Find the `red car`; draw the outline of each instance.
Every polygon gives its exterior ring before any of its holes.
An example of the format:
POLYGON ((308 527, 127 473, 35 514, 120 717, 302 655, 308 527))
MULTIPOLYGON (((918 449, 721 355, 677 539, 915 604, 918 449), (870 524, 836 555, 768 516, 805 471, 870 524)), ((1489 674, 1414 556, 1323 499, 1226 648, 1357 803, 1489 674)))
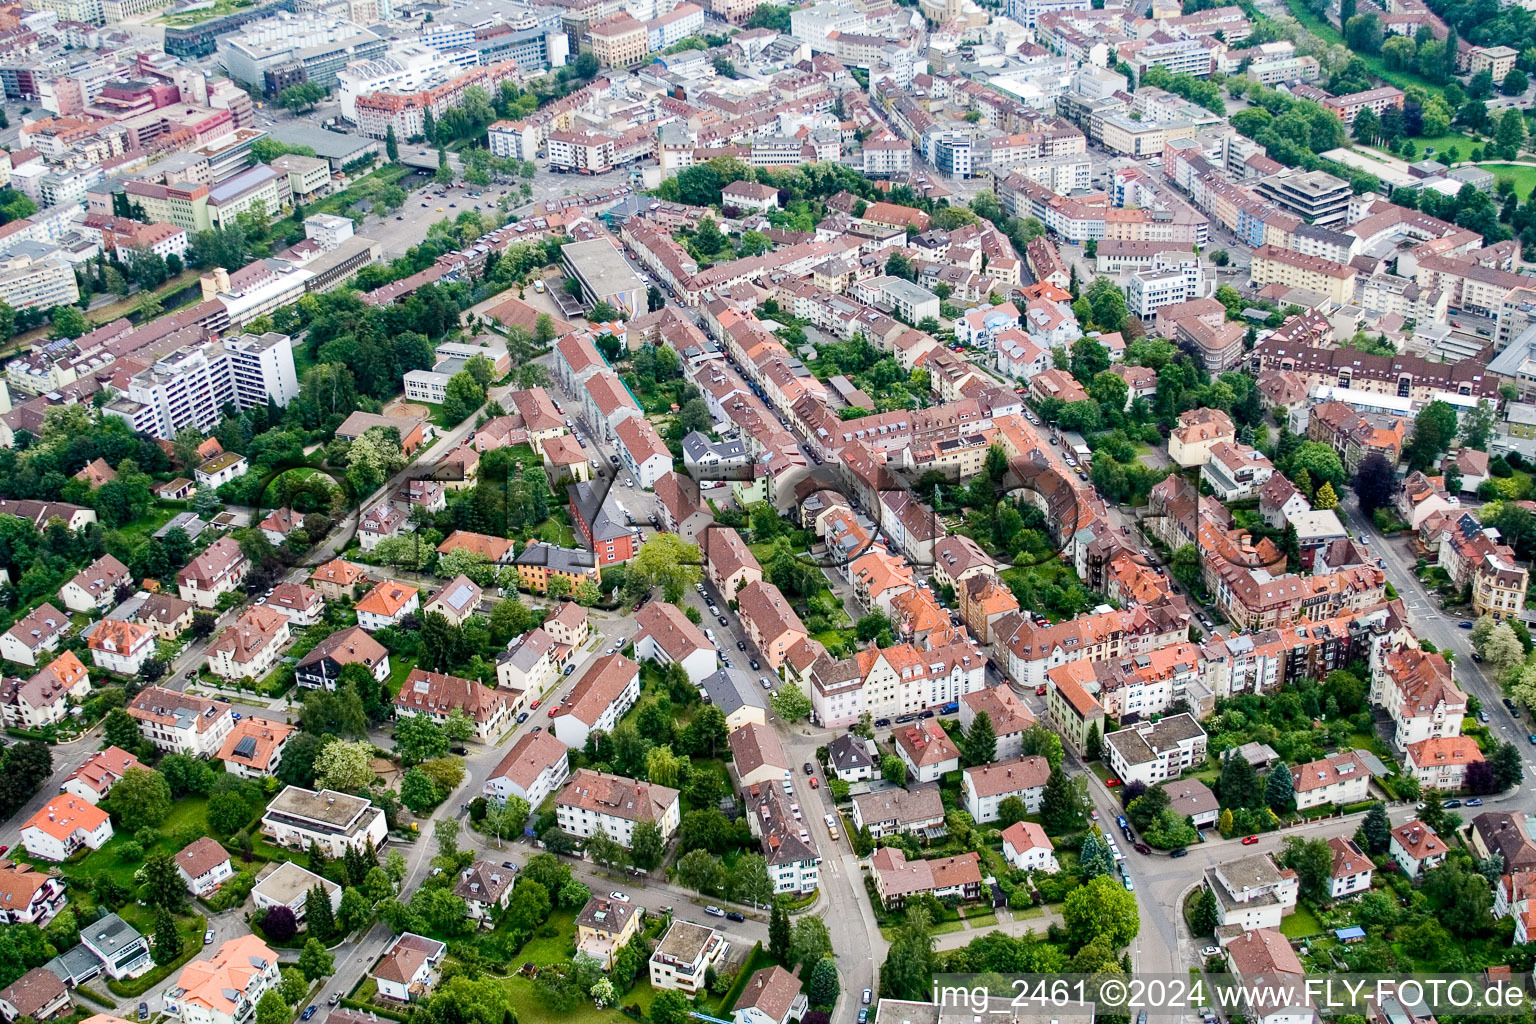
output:
POLYGON ((1042 685, 1038 687, 1037 686, 1036 695, 1042 696, 1046 695, 1047 687, 1042 685))
POLYGON ((559 705, 550 707, 548 714, 548 717, 552 718, 555 717, 559 709, 559 705))
POLYGON ((1121 785, 1121 780, 1112 777, 1106 780, 1106 786, 1112 788, 1121 785))
POLYGON ((1259 837, 1256 835, 1250 835, 1242 838, 1242 845, 1256 845, 1259 841, 1259 837))
POLYGON ((537 710, 541 704, 541 700, 534 700, 530 705, 530 710, 537 710))
POLYGON ((818 781, 816 777, 813 776, 809 778, 809 783, 812 789, 818 789, 819 785, 818 781))

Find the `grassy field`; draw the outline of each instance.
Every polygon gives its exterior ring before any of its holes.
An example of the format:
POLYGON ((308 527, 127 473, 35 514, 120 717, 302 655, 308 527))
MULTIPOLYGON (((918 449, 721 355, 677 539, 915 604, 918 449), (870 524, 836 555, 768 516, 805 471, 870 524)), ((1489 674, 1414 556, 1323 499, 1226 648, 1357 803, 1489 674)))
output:
POLYGON ((1296 938, 1316 934, 1323 930, 1322 924, 1306 904, 1299 903, 1292 913, 1283 919, 1280 930, 1285 935, 1290 938, 1296 938))
POLYGON ((1514 181, 1516 193, 1522 201, 1527 201, 1536 185, 1536 167, 1522 166, 1503 163, 1484 163, 1476 165, 1500 178, 1508 178, 1514 181))
MULTIPOLYGON (((1390 71, 1386 69, 1380 56, 1361 53, 1352 53, 1365 63, 1370 73, 1404 90, 1416 85, 1436 94, 1442 92, 1442 87, 1412 72, 1390 71)), ((1331 44, 1344 45, 1342 37, 1337 29, 1307 9, 1301 0, 1286 0, 1290 12, 1304 28, 1331 44)))
MULTIPOLYGON (((133 886, 133 876, 142 864, 142 860, 124 861, 119 854, 122 845, 136 841, 128 831, 120 831, 100 849, 93 851, 81 860, 67 862, 60 866, 62 872, 72 883, 88 888, 92 879, 103 874, 109 875, 125 886, 133 886)), ((204 797, 185 797, 173 803, 170 815, 160 828, 157 845, 143 850, 146 857, 158 851, 163 851, 173 855, 180 849, 174 845, 172 836, 189 826, 208 832, 205 812, 207 801, 204 797)), ((39 866, 45 868, 52 864, 40 862, 39 866)))

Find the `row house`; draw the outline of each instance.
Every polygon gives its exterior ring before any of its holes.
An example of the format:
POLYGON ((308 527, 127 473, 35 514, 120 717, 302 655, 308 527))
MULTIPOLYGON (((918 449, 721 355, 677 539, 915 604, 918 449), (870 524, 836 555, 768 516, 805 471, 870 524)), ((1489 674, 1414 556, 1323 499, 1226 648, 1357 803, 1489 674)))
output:
POLYGON ((1462 719, 1467 714, 1467 696, 1453 680, 1451 666, 1442 655, 1407 645, 1372 654, 1371 704, 1386 711, 1393 724, 1392 745, 1399 752, 1405 752, 1412 745, 1424 740, 1460 736, 1462 719))
POLYGON ((413 669, 395 697, 394 706, 397 718, 421 716, 440 724, 447 721, 454 710, 461 711, 473 724, 475 737, 482 743, 492 743, 510 723, 512 717, 511 706, 505 695, 483 685, 477 680, 464 679, 445 674, 413 669))
POLYGON ((164 752, 207 758, 215 755, 233 728, 234 722, 231 705, 156 686, 148 686, 127 705, 127 713, 139 722, 140 731, 156 748, 164 752))
POLYGON ((579 769, 554 799, 559 828, 574 836, 587 839, 601 831, 626 849, 632 846, 634 827, 643 822, 656 825, 664 841, 674 835, 680 820, 679 792, 666 787, 587 769, 579 769))

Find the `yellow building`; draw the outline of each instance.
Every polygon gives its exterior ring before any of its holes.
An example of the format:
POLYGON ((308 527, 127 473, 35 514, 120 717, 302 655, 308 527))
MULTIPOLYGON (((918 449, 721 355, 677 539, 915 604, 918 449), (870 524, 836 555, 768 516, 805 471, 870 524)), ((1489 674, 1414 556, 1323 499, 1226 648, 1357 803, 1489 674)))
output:
POLYGON ((604 66, 618 68, 630 68, 641 63, 649 51, 648 41, 649 37, 646 25, 626 12, 622 11, 591 26, 589 30, 593 56, 604 66))
POLYGON ((1252 282, 1259 286, 1274 284, 1317 292, 1336 304, 1343 305, 1352 301, 1355 293, 1356 271, 1353 267, 1320 257, 1307 255, 1266 244, 1254 252, 1251 268, 1252 282))
POLYGON ((1105 727, 1105 712, 1099 701, 1088 691, 1087 685, 1096 685, 1094 663, 1086 658, 1056 666, 1047 672, 1046 710, 1048 715, 1063 738, 1079 753, 1086 752, 1089 736, 1096 726, 1102 740, 1105 727))

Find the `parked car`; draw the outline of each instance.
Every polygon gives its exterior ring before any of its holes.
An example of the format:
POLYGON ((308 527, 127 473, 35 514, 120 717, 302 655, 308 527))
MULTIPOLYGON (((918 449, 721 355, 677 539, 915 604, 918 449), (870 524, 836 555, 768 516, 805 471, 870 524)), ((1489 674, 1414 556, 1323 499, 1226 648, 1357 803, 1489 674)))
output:
POLYGON ((339 1002, 341 998, 341 993, 337 992, 332 994, 328 1001, 328 1006, 336 1006, 339 1002))
POLYGON ((711 916, 720 917, 725 917, 725 912, 717 906, 710 905, 705 908, 705 912, 711 916))
POLYGON ((534 699, 529 706, 530 710, 536 710, 540 707, 542 702, 541 699, 534 699))
POLYGON ((214 940, 215 934, 211 928, 205 931, 203 938, 203 944, 208 945, 212 944, 214 940))
POLYGON ((745 919, 744 915, 739 912, 734 911, 726 913, 725 917, 729 920, 737 922, 743 922, 745 919))
POLYGON ((819 787, 818 779, 814 776, 809 778, 809 783, 812 789, 818 789, 819 787))
POLYGON ((1145 855, 1150 855, 1152 851, 1150 847, 1144 843, 1138 842, 1133 844, 1133 848, 1140 854, 1145 855))
POLYGON ((1105 785, 1111 788, 1121 785, 1121 780, 1112 777, 1112 778, 1107 779, 1105 785))
POLYGON ((502 862, 501 866, 511 871, 517 871, 517 866, 512 862, 502 862))
POLYGON ((1444 801, 1442 806, 1447 809, 1457 808, 1462 806, 1462 800, 1453 798, 1444 801))
POLYGON ((312 1004, 305 1009, 301 1015, 301 1020, 309 1020, 314 1016, 317 1011, 317 1007, 312 1004))
POLYGON ((138 1020, 146 1020, 149 1015, 149 1011, 147 1002, 141 1002, 138 1007, 138 1020))
POLYGON ((629 895, 619 891, 611 891, 609 894, 610 899, 623 903, 628 903, 631 899, 629 895))
POLYGON ((804 773, 808 776, 814 775, 814 769, 811 762, 804 762, 803 767, 804 773))
POLYGON ((871 1003, 872 993, 871 989, 867 988, 862 991, 862 1004, 867 1006, 871 1003))
POLYGON ((1479 807, 1483 805, 1483 800, 1477 796, 1469 799, 1464 802, 1464 806, 1469 807, 1479 807))
POLYGON ((1205 957, 1218 956, 1222 953, 1220 947, 1212 945, 1204 947, 1201 951, 1201 955, 1205 957))
POLYGON ((1465 620, 1458 622, 1458 628, 1469 630, 1473 628, 1473 623, 1469 620, 1465 620))
POLYGON ((1169 856, 1176 858, 1188 856, 1188 852, 1187 848, 1182 847, 1174 849, 1169 856))
POLYGON ((1256 834, 1243 837, 1242 841, 1242 845, 1254 845, 1259 842, 1259 838, 1256 834))

